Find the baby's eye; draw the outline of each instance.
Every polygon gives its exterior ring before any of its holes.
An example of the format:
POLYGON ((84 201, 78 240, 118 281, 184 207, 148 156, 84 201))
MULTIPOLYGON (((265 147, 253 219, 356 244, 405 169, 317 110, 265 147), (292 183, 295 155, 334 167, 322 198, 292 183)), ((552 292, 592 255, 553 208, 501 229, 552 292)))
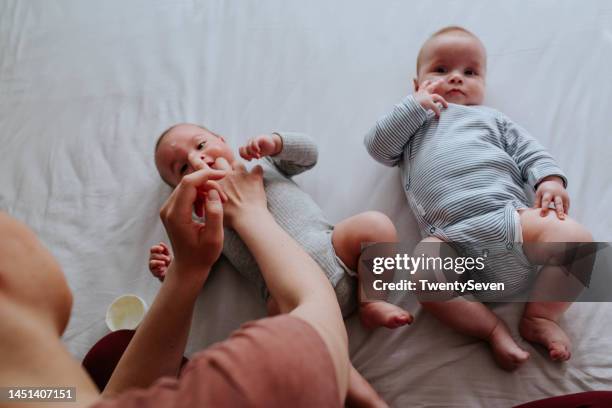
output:
POLYGON ((434 68, 434 72, 439 73, 445 73, 447 72, 445 67, 441 66, 434 68))
POLYGON ((184 164, 180 169, 179 171, 181 175, 182 175, 186 172, 188 167, 187 164, 184 164))
POLYGON ((468 69, 463 73, 467 76, 472 76, 477 74, 474 70, 470 69, 468 69))
POLYGON ((198 150, 202 150, 204 147, 206 143, 205 141, 201 142, 200 142, 197 147, 198 150))

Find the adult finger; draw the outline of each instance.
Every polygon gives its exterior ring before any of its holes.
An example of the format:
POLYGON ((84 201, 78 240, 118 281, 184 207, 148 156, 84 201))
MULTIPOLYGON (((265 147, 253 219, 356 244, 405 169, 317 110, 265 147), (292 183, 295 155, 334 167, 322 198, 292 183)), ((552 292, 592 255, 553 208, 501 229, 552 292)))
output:
POLYGON ((237 172, 241 172, 245 174, 246 170, 245 164, 238 160, 235 160, 232 164, 232 169, 237 172))
POLYGON ((191 219, 191 210, 198 199, 201 198, 201 193, 198 192, 198 187, 202 186, 210 179, 217 180, 223 178, 227 172, 220 170, 215 170, 209 168, 196 171, 188 175, 183 177, 181 181, 169 198, 169 207, 166 214, 166 218, 175 216, 182 220, 183 223, 189 223, 191 219))
POLYGON ((227 195, 224 190, 220 183, 216 181, 208 180, 204 185, 200 187, 200 191, 202 192, 204 196, 206 196, 210 190, 214 189, 215 190, 219 193, 223 202, 226 202, 228 198, 227 195))
POLYGON ((232 169, 232 167, 226 158, 220 157, 215 160, 215 167, 218 169, 226 171, 231 171, 232 169))
POLYGON ((220 242, 223 240, 223 209, 220 197, 216 189, 208 192, 208 198, 205 203, 206 217, 206 223, 205 234, 208 236, 209 240, 220 242))
POLYGON ((254 167, 253 168, 251 172, 251 173, 259 176, 263 175, 263 167, 260 165, 258 165, 254 167))
POLYGON ((558 218, 561 220, 565 219, 565 216, 563 208, 563 201, 561 197, 562 196, 555 196, 554 200, 555 208, 556 213, 558 218))
POLYGON ((569 214, 570 202, 570 201, 569 197, 565 197, 564 202, 564 212, 566 215, 569 214))

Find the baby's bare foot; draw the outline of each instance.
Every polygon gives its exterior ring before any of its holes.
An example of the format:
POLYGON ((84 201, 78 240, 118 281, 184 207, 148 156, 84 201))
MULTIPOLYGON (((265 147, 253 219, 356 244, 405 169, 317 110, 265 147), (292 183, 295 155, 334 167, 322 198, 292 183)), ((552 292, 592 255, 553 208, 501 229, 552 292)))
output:
POLYGON ((413 319, 412 315, 398 306, 382 301, 375 302, 365 302, 360 304, 359 311, 360 320, 363 326, 368 329, 374 329, 382 326, 393 329, 404 325, 412 323, 413 319))
POLYGON ((504 369, 510 371, 514 370, 524 363, 529 357, 529 353, 519 347, 512 337, 505 323, 500 320, 499 321, 487 340, 492 348, 495 359, 500 366, 504 369))
POLYGON ((520 333, 526 340, 540 344, 548 349, 551 360, 556 361, 567 361, 571 356, 571 342, 567 335, 555 321, 540 317, 531 317, 523 316, 520 323, 519 328, 520 333))

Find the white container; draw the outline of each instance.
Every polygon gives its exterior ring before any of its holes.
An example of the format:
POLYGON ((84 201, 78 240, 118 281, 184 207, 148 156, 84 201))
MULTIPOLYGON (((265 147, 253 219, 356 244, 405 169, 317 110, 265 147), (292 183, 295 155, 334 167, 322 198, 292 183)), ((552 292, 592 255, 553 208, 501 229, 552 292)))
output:
POLYGON ((144 300, 136 295, 128 294, 119 297, 114 300, 108 308, 106 314, 106 325, 111 331, 115 331, 123 329, 128 329, 133 330, 138 326, 146 314, 147 306, 144 300))

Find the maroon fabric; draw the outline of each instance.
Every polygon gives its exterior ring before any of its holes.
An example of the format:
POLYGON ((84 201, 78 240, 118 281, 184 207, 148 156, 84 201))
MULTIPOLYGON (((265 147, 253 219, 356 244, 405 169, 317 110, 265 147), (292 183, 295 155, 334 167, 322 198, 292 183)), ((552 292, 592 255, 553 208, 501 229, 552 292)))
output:
POLYGON ((91 408, 132 407, 278 407, 286 408, 339 407, 339 393, 333 364, 327 348, 318 334, 311 326, 302 320, 288 315, 282 315, 246 323, 228 339, 194 355, 183 371, 180 379, 162 378, 147 390, 130 390, 115 399, 101 401, 91 408))
POLYGON ((612 391, 589 391, 591 392, 586 392, 555 397, 538 400, 517 406, 514 408, 608 408, 612 407, 612 391))
MULTIPOLYGON (((108 334, 98 341, 89 351, 84 358, 82 365, 88 373, 100 391, 104 389, 120 359, 135 333, 135 330, 118 330, 108 334)), ((184 356, 181 363, 181 369, 188 361, 184 356)))

